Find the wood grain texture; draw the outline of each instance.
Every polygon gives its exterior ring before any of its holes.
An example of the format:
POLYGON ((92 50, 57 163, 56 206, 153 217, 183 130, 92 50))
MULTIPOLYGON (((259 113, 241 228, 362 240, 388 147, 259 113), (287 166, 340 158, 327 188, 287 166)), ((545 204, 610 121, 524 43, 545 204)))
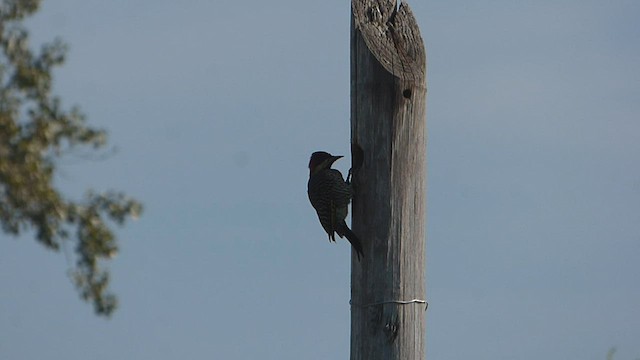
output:
POLYGON ((395 2, 382 0, 352 0, 351 49, 351 138, 353 146, 362 149, 362 165, 354 170, 353 231, 363 240, 365 257, 361 262, 352 259, 351 360, 404 360, 425 358, 425 304, 395 304, 367 305, 392 300, 425 299, 426 163, 426 59, 423 42, 409 6, 403 2, 396 11, 395 2))
POLYGON ((380 0, 352 0, 352 13, 355 21, 354 26, 360 32, 367 47, 378 61, 388 72, 401 79, 419 82, 424 80, 426 76, 426 59, 424 47, 417 23, 409 6, 403 2, 396 8, 396 1, 380 0))

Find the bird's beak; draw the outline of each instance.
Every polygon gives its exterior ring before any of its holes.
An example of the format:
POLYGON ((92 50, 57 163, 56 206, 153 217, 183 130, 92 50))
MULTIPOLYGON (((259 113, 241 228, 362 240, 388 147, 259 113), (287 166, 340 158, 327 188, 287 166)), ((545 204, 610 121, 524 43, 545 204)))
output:
POLYGON ((344 156, 332 156, 331 159, 331 164, 332 164, 339 159, 343 157, 344 156))

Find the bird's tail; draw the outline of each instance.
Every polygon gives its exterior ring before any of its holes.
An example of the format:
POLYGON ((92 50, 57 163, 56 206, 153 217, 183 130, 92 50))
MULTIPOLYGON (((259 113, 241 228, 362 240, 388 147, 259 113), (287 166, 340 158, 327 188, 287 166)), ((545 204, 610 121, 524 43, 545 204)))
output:
POLYGON ((356 252, 359 261, 364 255, 362 244, 358 237, 350 230, 344 221, 339 228, 337 232, 340 237, 345 236, 351 244, 356 252))

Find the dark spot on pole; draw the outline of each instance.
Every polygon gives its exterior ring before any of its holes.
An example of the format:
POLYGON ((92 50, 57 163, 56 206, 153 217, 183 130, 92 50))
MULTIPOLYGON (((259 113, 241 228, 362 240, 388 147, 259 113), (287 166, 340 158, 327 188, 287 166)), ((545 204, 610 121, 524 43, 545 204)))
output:
POLYGON ((403 96, 408 99, 410 99, 412 95, 412 93, 410 89, 405 89, 403 92, 403 96))
POLYGON ((364 160, 364 152, 362 148, 356 143, 352 143, 351 146, 352 165, 352 169, 355 170, 359 169, 362 165, 364 160))
POLYGON ((397 338, 399 329, 399 323, 397 315, 395 315, 388 319, 383 329, 384 334, 386 335, 388 341, 391 343, 397 338))

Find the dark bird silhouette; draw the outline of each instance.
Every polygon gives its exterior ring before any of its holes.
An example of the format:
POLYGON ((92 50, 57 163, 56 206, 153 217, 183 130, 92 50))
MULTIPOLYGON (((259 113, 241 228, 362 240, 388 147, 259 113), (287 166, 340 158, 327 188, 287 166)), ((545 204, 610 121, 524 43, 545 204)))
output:
POLYGON ((335 233, 341 238, 346 237, 353 247, 359 260, 363 255, 362 243, 346 224, 345 219, 348 214, 348 205, 352 197, 352 188, 350 184, 345 181, 340 171, 331 168, 332 164, 343 156, 334 156, 326 152, 320 151, 313 153, 310 159, 309 166, 310 173, 308 184, 308 194, 310 202, 315 209, 322 226, 327 233, 330 241, 335 241, 335 233))

